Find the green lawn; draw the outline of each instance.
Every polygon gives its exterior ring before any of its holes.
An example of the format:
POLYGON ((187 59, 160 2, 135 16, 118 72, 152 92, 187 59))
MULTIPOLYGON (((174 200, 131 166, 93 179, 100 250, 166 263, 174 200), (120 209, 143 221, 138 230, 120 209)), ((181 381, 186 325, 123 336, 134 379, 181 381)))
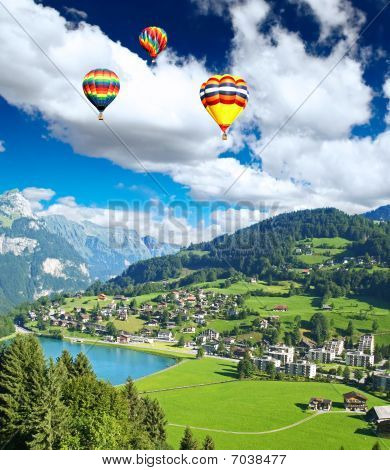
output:
MULTIPOLYGON (((172 425, 191 426, 196 437, 201 441, 207 433, 213 436, 217 449, 337 449, 343 446, 347 449, 370 449, 377 440, 366 421, 359 415, 351 415, 343 412, 342 394, 352 389, 346 385, 309 382, 237 381, 197 387, 196 384, 216 382, 222 380, 233 380, 235 376, 235 363, 210 358, 201 360, 190 360, 156 375, 138 381, 137 385, 140 390, 158 390, 189 385, 194 387, 165 391, 153 392, 148 395, 158 399, 166 414, 168 422, 168 441, 176 449, 185 428, 172 425), (263 435, 233 434, 251 432, 264 432, 291 425, 312 415, 305 409, 311 396, 322 396, 334 400, 334 413, 319 416, 289 429, 263 435), (197 430, 196 427, 207 428, 208 431, 197 430)), ((369 406, 385 404, 383 400, 367 394, 369 406)))
POLYGON ((137 388, 142 391, 155 390, 197 384, 212 383, 236 379, 236 365, 233 361, 221 360, 206 357, 201 360, 191 359, 184 361, 178 366, 155 375, 137 381, 137 388))
POLYGON ((114 324, 118 330, 123 330, 132 333, 137 331, 141 329, 143 326, 145 322, 141 319, 138 317, 134 315, 129 315, 128 319, 124 321, 116 319, 112 320, 114 324))
POLYGON ((313 238, 311 239, 312 245, 313 247, 317 247, 321 245, 327 245, 327 247, 337 249, 344 249, 349 245, 351 244, 351 241, 341 237, 331 237, 329 238, 313 238))
POLYGON ((313 255, 309 255, 305 254, 299 255, 295 258, 303 263, 307 265, 311 265, 324 263, 327 259, 331 259, 330 258, 329 256, 325 256, 321 254, 316 254, 314 253, 313 255))

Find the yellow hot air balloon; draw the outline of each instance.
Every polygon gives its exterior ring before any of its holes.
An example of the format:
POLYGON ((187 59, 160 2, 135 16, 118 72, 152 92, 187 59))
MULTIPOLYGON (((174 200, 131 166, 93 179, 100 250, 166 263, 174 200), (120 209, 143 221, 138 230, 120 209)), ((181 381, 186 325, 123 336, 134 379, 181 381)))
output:
POLYGON ((224 140, 228 139, 226 131, 246 106, 249 95, 246 82, 240 77, 226 74, 224 75, 215 75, 209 78, 200 88, 200 98, 207 111, 220 127, 223 133, 222 138, 224 140))

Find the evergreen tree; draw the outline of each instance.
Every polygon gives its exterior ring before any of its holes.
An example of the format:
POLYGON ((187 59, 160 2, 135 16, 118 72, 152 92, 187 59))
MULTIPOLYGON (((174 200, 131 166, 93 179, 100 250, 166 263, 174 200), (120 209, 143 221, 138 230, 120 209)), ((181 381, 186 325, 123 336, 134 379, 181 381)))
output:
POLYGON ((32 438, 34 430, 34 424, 32 420, 31 410, 40 397, 45 377, 45 361, 42 350, 37 339, 31 335, 17 335, 3 353, 0 368, 0 447, 7 449, 28 449, 28 443, 32 438))
POLYGON ((188 426, 185 429, 184 434, 180 442, 180 450, 195 450, 198 448, 198 444, 196 439, 195 439, 191 430, 188 426))
POLYGON ((203 347, 199 347, 197 351, 196 358, 198 359, 202 359, 204 357, 205 353, 205 351, 203 347))
POLYGON ((379 443, 378 441, 373 445, 372 450, 381 450, 381 448, 379 443))
POLYGON ((50 361, 46 374, 45 380, 40 397, 33 405, 31 411, 33 423, 33 435, 28 444, 30 449, 52 450, 60 448, 61 440, 66 431, 67 421, 68 417, 67 410, 62 401, 62 388, 67 375, 67 371, 64 365, 59 361, 55 366, 53 361, 50 361))
POLYGON ((70 354, 68 350, 64 349, 61 354, 61 356, 57 359, 57 363, 60 364, 60 363, 66 368, 67 372, 70 376, 74 374, 74 364, 72 355, 70 354))
POLYGON ((354 336, 355 332, 354 324, 353 324, 352 320, 350 320, 347 327, 346 331, 346 335, 350 337, 351 339, 354 336))
POLYGON ((253 375, 255 370, 253 362, 249 359, 245 357, 241 359, 237 365, 237 372, 240 379, 249 378, 253 375))
POLYGON ((347 365, 344 369, 343 374, 343 378, 345 382, 348 382, 350 379, 350 370, 348 366, 347 365))
POLYGON ((151 399, 148 397, 144 397, 146 398, 142 398, 144 405, 145 409, 145 413, 143 419, 143 426, 148 434, 150 438, 155 444, 157 448, 163 448, 166 444, 166 433, 165 428, 167 421, 166 421, 164 413, 156 399, 151 399))
POLYGON ((95 377, 91 364, 86 355, 82 352, 80 352, 76 357, 74 361, 74 367, 73 365, 74 374, 77 376, 83 376, 90 375, 95 377))
POLYGON ((204 440, 203 443, 203 447, 202 445, 203 450, 215 450, 215 444, 211 436, 210 435, 206 435, 204 440))

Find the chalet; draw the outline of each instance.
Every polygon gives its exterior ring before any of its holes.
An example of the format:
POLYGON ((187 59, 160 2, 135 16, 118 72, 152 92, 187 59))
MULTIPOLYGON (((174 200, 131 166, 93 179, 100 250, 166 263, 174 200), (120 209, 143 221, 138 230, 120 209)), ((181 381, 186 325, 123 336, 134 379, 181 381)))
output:
POLYGON ((123 333, 117 337, 117 341, 122 344, 129 343, 131 342, 131 339, 132 335, 123 333))
POLYGON ((89 314, 81 314, 80 316, 82 323, 86 323, 88 322, 90 318, 89 314))
POLYGON ((226 345, 231 345, 235 343, 235 338, 233 337, 227 337, 223 338, 223 343, 226 345))
POLYGON ((175 338, 174 337, 171 331, 167 330, 160 330, 158 333, 157 338, 158 340, 163 341, 171 341, 175 338))
POLYGON ((377 435, 381 437, 390 437, 390 406, 378 406, 370 409, 366 416, 368 420, 376 425, 377 435))
POLYGON ((37 318, 37 316, 35 312, 31 311, 28 314, 29 318, 33 321, 37 318))
POLYGON ((367 412, 367 398, 362 394, 358 392, 352 391, 347 393, 343 394, 344 400, 344 405, 346 410, 349 411, 363 412, 367 412))
POLYGON ((120 308, 118 311, 118 312, 117 316, 119 320, 126 321, 128 318, 128 310, 125 308, 120 308))
POLYGON ((257 283, 257 279, 254 277, 253 276, 250 280, 250 281, 252 284, 256 284, 257 283))
POLYGON ((279 322, 280 318, 281 317, 277 315, 267 316, 268 321, 272 323, 279 322))
POLYGON ((123 295, 115 295, 113 298, 115 299, 113 300, 124 301, 126 300, 126 297, 123 295))
POLYGON ((203 349, 204 349, 207 355, 213 355, 217 354, 218 347, 218 343, 216 342, 213 342, 203 345, 203 349))
POLYGON ((301 273, 305 275, 309 275, 311 271, 309 268, 305 268, 301 270, 301 273))
POLYGON ((332 406, 332 401, 328 399, 314 397, 310 399, 308 407, 309 409, 317 411, 330 411, 332 406))
POLYGON ((287 305, 283 305, 279 304, 281 305, 276 305, 273 307, 273 311, 283 312, 287 312, 288 311, 288 307, 287 305))
POLYGON ((107 299, 107 296, 103 293, 102 293, 98 295, 98 300, 99 300, 103 301, 107 299))
POLYGON ((261 319, 259 325, 260 329, 267 329, 268 327, 268 320, 266 319, 261 319))

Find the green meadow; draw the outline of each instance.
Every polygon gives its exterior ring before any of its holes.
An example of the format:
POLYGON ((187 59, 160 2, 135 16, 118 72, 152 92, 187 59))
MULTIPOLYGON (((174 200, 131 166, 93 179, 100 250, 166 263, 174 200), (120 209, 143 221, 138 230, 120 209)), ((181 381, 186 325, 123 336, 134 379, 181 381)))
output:
MULTIPOLYGON (((175 367, 136 382, 140 391, 153 391, 148 393, 151 397, 157 398, 164 410, 168 421, 168 441, 174 448, 178 448, 185 426, 189 425, 200 442, 207 433, 212 436, 218 449, 339 449, 341 445, 348 449, 370 449, 378 439, 363 416, 359 414, 344 413, 343 394, 353 389, 345 385, 314 382, 240 381, 236 381, 236 366, 233 362, 209 359, 184 361, 175 367), (320 396, 334 401, 333 412, 317 415, 307 410, 307 404, 312 396, 320 396), (226 383, 214 383, 226 379, 226 383), (173 387, 177 389, 163 391, 173 387)), ((368 399, 368 406, 387 404, 382 400, 366 393, 368 399)), ((390 447, 390 442, 380 441, 383 448, 390 447)))

